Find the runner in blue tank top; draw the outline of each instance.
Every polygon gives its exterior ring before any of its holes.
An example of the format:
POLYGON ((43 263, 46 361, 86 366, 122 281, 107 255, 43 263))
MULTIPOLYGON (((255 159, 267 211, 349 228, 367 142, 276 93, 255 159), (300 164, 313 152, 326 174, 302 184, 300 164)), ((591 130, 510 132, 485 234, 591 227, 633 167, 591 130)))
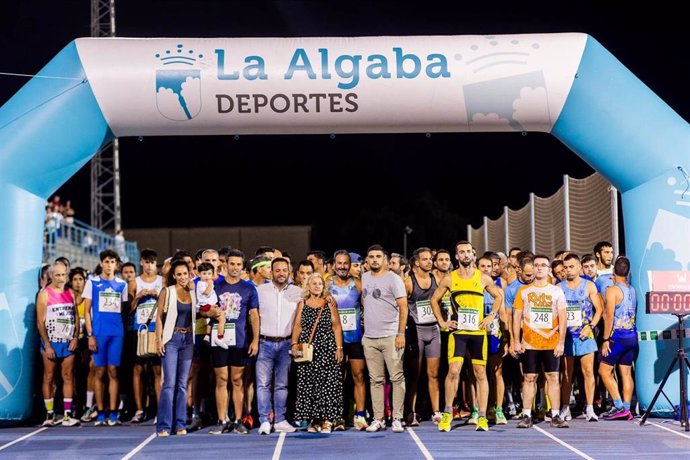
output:
POLYGON ((579 257, 573 253, 568 253, 564 258, 563 264, 566 272, 566 278, 560 285, 564 292, 567 302, 567 319, 568 333, 566 337, 563 364, 561 371, 561 418, 565 420, 571 420, 569 403, 572 386, 575 362, 575 357, 579 358, 581 368, 585 383, 586 407, 585 417, 587 421, 594 422, 598 420, 593 408, 595 387, 594 366, 594 357, 597 347, 594 332, 594 327, 599 321, 603 312, 603 306, 596 288, 593 283, 580 277, 581 265, 579 257))
POLYGON ((638 353, 638 343, 636 327, 636 313, 637 305, 635 289, 626 281, 630 270, 629 260, 623 256, 619 256, 614 263, 614 285, 606 289, 606 300, 605 323, 603 334, 602 356, 599 371, 603 381, 614 402, 614 407, 603 416, 607 420, 631 420, 633 416, 629 409, 634 387, 634 383, 631 373, 632 364, 638 353), (623 385, 623 397, 621 401, 618 385, 613 374, 617 364, 623 385))
MULTIPOLYGON (((328 277, 328 290, 336 301, 343 333, 344 357, 349 361, 354 385, 354 396, 356 408, 356 412, 353 418, 353 425, 358 430, 365 430, 368 426, 365 416, 366 390, 366 385, 364 377, 365 363, 364 351, 362 345, 363 328, 362 323, 360 298, 362 289, 360 281, 350 275, 351 262, 350 255, 346 250, 337 250, 334 255, 334 263, 335 275, 328 277)), ((340 425, 336 425, 335 430, 339 429, 340 425)))

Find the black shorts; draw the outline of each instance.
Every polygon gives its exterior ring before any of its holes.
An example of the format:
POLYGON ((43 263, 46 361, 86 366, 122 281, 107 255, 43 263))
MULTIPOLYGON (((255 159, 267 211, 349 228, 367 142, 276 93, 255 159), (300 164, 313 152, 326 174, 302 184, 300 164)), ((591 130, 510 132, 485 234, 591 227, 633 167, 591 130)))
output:
POLYGON ((365 359, 363 347, 361 342, 355 342, 351 343, 343 343, 343 347, 344 355, 347 359, 365 359))
POLYGON ((524 356, 522 361, 524 374, 538 374, 540 370, 540 364, 543 365, 544 373, 553 372, 558 372, 561 359, 554 356, 554 350, 534 350, 528 349, 524 351, 524 356))
POLYGON ((214 368, 218 368, 230 366, 237 367, 243 367, 247 366, 249 362, 248 349, 246 348, 242 348, 232 347, 224 350, 222 347, 211 347, 211 352, 212 364, 214 368))
POLYGON ((448 359, 449 363, 460 361, 464 361, 465 353, 469 352, 472 364, 486 365, 488 353, 488 342, 486 334, 475 334, 451 333, 449 337, 448 350, 448 359))

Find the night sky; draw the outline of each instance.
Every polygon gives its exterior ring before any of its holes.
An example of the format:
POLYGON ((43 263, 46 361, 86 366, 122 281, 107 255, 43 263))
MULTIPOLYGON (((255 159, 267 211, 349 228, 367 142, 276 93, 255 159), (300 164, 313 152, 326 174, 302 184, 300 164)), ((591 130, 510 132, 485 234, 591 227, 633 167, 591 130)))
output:
MULTIPOLYGON (((524 206, 531 191, 547 197, 560 187, 563 173, 580 179, 592 173, 592 169, 555 138, 542 133, 434 134, 354 135, 243 136, 236 140, 232 136, 123 138, 121 144, 122 210, 124 228, 257 225, 313 225, 313 246, 331 251, 342 246, 362 250, 372 242, 381 242, 394 250, 402 250, 402 229, 407 225, 415 228, 408 245, 449 246, 464 235, 467 222, 479 225, 484 215, 496 219, 506 205, 514 209, 524 206), (172 187, 187 189, 186 198, 172 197, 172 187), (179 218, 194 208, 198 219, 179 218)), ((181 1, 117 0, 117 35, 121 37, 263 37, 490 34, 567 32, 590 33, 686 120, 690 114, 687 15, 680 11, 682 2, 654 2, 654 9, 627 6, 601 11, 602 2, 482 2, 476 7, 461 2, 414 2, 412 6, 386 1, 319 2, 315 1, 181 1)), ((0 7, 0 34, 4 57, 0 62, 0 72, 35 73, 72 39, 90 35, 90 5, 86 0, 78 2, 3 1, 0 7)), ((59 190, 63 200, 71 198, 80 220, 89 221, 89 164, 59 190)), ((27 79, 0 75, 0 105, 10 98, 27 79)))

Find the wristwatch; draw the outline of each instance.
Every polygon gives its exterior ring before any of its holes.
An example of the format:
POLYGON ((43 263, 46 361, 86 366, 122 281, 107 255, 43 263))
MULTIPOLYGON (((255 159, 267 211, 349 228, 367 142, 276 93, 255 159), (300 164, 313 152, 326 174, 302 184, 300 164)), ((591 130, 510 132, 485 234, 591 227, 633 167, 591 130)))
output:
POLYGON ((91 333, 87 332, 87 337, 90 338, 94 336, 93 333, 91 333))

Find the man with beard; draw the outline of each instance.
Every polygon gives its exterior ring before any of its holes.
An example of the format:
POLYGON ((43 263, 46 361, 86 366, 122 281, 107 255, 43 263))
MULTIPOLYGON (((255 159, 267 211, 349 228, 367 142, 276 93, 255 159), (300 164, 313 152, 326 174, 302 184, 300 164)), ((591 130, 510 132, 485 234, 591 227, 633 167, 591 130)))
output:
POLYGON ((414 251, 412 259, 412 272, 405 280, 405 285, 408 298, 410 321, 407 328, 406 343, 407 347, 406 354, 408 374, 407 379, 407 395, 408 405, 411 411, 408 420, 408 426, 418 426, 419 422, 416 414, 417 386, 418 377, 422 369, 422 361, 426 356, 428 387, 432 412, 432 421, 437 425, 441 420, 441 414, 439 410, 439 391, 438 372, 440 363, 441 341, 438 323, 431 307, 430 299, 437 287, 436 279, 431 273, 433 266, 431 249, 423 247, 414 251))
POLYGON ((486 415, 488 400, 488 382, 486 374, 487 352, 487 326, 496 318, 503 303, 503 296, 491 278, 474 267, 474 253, 472 245, 466 241, 461 241, 456 244, 456 258, 460 264, 458 269, 445 276, 431 298, 431 304, 439 325, 453 330, 449 338, 449 372, 445 382, 445 407, 439 427, 439 431, 450 431, 452 418, 452 407, 466 351, 469 351, 477 384, 479 408, 476 431, 488 431, 488 422, 486 415), (452 318, 449 322, 443 317, 440 305, 441 298, 449 290, 453 309, 452 318), (488 315, 484 314, 484 291, 489 293, 494 299, 493 309, 488 315))
POLYGON ((395 434, 405 432, 402 423, 405 389, 403 366, 403 356, 405 345, 405 329, 408 315, 407 298, 404 284, 400 277, 387 269, 385 251, 381 245, 372 245, 367 252, 367 260, 370 271, 362 275, 362 302, 365 313, 364 322, 364 334, 362 342, 370 377, 370 389, 374 414, 374 418, 367 429, 368 433, 385 430, 384 413, 384 393, 383 389, 387 369, 393 388, 393 419, 392 429, 395 434))
POLYGON ((365 430, 368 426, 365 416, 366 388, 364 377, 365 365, 365 357, 362 342, 363 334, 360 299, 362 290, 361 282, 350 274, 351 263, 350 254, 344 250, 339 250, 334 253, 334 276, 329 277, 329 292, 336 301, 343 333, 344 355, 349 362, 354 386, 354 397, 356 408, 356 412, 353 419, 353 424, 356 430, 365 430))

